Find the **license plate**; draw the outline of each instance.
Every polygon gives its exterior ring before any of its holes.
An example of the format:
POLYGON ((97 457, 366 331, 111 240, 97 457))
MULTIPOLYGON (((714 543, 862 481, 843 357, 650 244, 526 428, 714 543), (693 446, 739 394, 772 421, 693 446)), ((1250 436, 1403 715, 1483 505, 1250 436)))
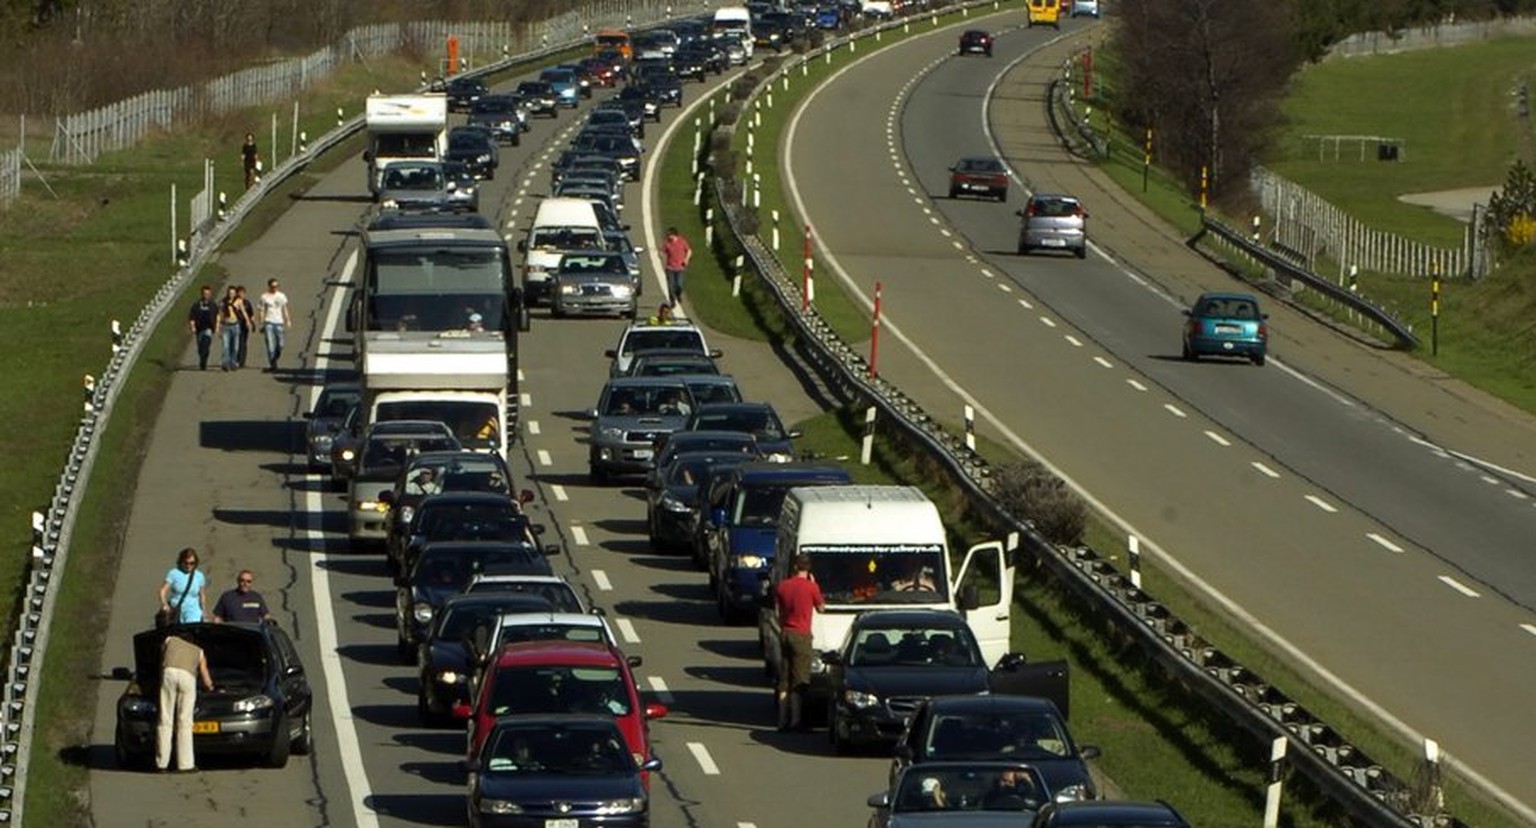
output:
POLYGON ((582 295, 592 296, 595 295, 607 295, 611 292, 609 286, 603 285, 584 285, 581 289, 582 295))
POLYGON ((647 460, 653 457, 653 449, 635 449, 633 453, 634 458, 638 460, 647 460))
POLYGON ((220 732, 220 723, 217 721, 202 721, 198 722, 194 722, 192 730, 194 734, 214 734, 220 732))
POLYGON ((546 819, 544 824, 546 828, 579 828, 579 819, 546 819))
POLYGON ((1228 324, 1217 324, 1214 329, 1217 334, 1236 334, 1240 332, 1240 326, 1228 324))
POLYGON ((1046 238, 1042 240, 1042 246, 1047 247, 1065 247, 1065 240, 1057 238, 1046 238))

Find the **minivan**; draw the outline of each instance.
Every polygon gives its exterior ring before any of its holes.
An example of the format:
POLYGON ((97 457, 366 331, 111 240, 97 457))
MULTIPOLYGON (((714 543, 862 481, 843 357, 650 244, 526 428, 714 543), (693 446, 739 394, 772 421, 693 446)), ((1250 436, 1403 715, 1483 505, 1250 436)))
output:
POLYGON ((1037 25, 1048 25, 1059 29, 1062 10, 1062 0, 1029 0, 1028 4, 1027 19, 1028 27, 1033 27, 1037 25))

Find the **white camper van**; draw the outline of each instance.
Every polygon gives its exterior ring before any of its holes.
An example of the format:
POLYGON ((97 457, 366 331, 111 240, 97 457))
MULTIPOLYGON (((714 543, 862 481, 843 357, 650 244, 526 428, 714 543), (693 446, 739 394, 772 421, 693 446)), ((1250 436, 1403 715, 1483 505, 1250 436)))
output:
MULTIPOLYGON (((957 571, 952 567, 946 533, 937 508, 918 488, 909 486, 843 485, 791 489, 785 498, 778 522, 773 565, 768 576, 759 617, 759 629, 768 669, 776 672, 781 636, 772 596, 773 586, 790 575, 797 554, 810 555, 813 575, 826 600, 825 611, 813 617, 813 651, 818 654, 839 648, 857 613, 870 609, 935 608, 962 611, 990 666, 995 666, 1008 651, 1014 570, 1004 545, 996 540, 969 548, 957 571)), ((827 691, 825 665, 816 657, 812 663, 811 697, 823 699, 827 691)))
POLYGON ((443 161, 447 147, 447 100, 445 94, 370 95, 365 102, 365 121, 368 143, 364 156, 370 193, 376 197, 381 189, 382 173, 392 163, 404 160, 443 161))

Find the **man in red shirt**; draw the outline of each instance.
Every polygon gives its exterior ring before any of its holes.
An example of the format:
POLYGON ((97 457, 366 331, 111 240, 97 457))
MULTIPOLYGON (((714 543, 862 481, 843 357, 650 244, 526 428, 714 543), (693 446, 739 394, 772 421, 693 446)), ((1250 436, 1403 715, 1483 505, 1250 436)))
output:
POLYGON ((662 251, 669 298, 669 302, 674 310, 680 309, 680 304, 683 296, 685 271, 691 261, 691 246, 680 234, 676 227, 669 227, 662 245, 662 251))
POLYGON ((814 612, 824 611, 824 597, 811 572, 811 560, 808 554, 798 554, 793 563, 793 574, 775 587, 775 604, 781 632, 781 647, 777 691, 780 730, 802 730, 802 701, 804 692, 809 684, 812 649, 812 617, 814 612))

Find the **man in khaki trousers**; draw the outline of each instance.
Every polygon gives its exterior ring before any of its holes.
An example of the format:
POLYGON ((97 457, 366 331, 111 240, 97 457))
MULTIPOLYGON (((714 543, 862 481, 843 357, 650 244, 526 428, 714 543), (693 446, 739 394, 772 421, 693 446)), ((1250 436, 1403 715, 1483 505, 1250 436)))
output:
POLYGON ((158 772, 168 771, 172 744, 172 732, 174 728, 177 772, 192 772, 196 770, 193 751, 193 720, 198 680, 206 690, 212 691, 214 687, 203 650, 178 633, 170 633, 164 640, 162 647, 162 667, 155 755, 155 764, 158 772))

